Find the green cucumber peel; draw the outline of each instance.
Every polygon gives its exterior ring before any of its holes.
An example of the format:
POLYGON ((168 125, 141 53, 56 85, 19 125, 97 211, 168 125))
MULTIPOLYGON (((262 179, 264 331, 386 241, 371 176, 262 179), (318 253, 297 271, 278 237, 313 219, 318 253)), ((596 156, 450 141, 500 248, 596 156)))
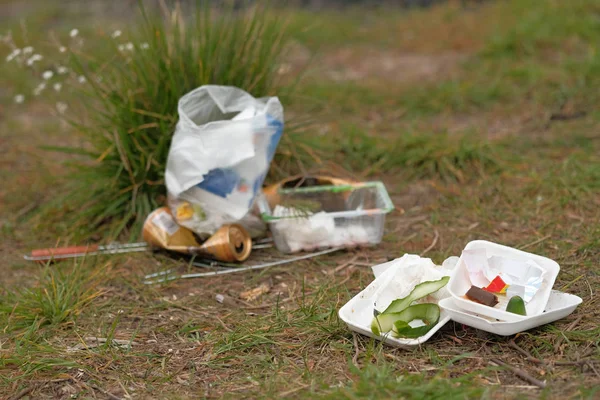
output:
POLYGON ((440 309, 438 305, 433 303, 424 303, 410 306, 400 312, 394 313, 383 313, 374 318, 371 325, 371 329, 374 334, 379 335, 392 331, 392 336, 396 337, 413 338, 419 337, 425 335, 432 327, 436 325, 439 320, 440 314, 440 309), (414 320, 422 320, 426 325, 414 328, 407 324, 414 320))
POLYGON ((414 287, 410 294, 403 298, 395 300, 390 304, 382 314, 393 313, 399 312, 407 308, 411 303, 437 291, 446 285, 451 277, 445 276, 439 280, 422 282, 414 287))
POLYGON ((438 322, 440 317, 440 308, 437 304, 429 303, 424 303, 410 306, 398 314, 404 314, 401 319, 394 322, 392 330, 392 336, 398 338, 418 338, 423 336, 429 332, 438 322), (425 325, 413 328, 408 323, 414 320, 422 320, 425 325))

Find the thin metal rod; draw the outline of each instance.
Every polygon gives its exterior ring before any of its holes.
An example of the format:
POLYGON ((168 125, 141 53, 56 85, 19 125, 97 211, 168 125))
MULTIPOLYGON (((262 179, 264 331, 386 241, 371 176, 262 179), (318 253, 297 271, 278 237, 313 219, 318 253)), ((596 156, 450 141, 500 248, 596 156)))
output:
POLYGON ((143 282, 146 284, 160 283, 178 279, 186 279, 221 275, 252 270, 256 270, 289 263, 311 258, 341 250, 343 247, 338 247, 318 252, 278 261, 270 262, 253 266, 250 266, 238 268, 233 268, 222 270, 202 273, 184 274, 177 276, 167 276, 164 278, 152 281, 146 280, 143 282))
POLYGON ((272 248, 273 246, 274 245, 270 243, 266 243, 264 244, 253 244, 252 246, 252 250, 261 249, 272 248))

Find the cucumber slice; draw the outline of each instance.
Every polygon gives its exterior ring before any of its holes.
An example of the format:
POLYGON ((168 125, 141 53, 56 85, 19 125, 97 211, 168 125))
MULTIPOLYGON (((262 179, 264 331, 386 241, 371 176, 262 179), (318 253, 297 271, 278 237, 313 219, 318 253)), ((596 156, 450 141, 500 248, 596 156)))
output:
POLYGON ((413 338, 422 336, 428 332, 439 321, 440 313, 440 309, 437 304, 429 303, 412 305, 397 313, 384 313, 380 314, 374 318, 371 325, 371 329, 374 334, 378 335, 392 331, 392 336, 396 337, 413 338), (413 328, 408 323, 414 320, 421 320, 426 324, 424 326, 413 328))
POLYGON ((413 302, 439 290, 447 284, 450 278, 449 276, 446 276, 436 281, 429 281, 423 282, 415 286, 409 295, 401 299, 394 300, 386 309, 382 314, 393 313, 399 312, 405 309, 413 302))

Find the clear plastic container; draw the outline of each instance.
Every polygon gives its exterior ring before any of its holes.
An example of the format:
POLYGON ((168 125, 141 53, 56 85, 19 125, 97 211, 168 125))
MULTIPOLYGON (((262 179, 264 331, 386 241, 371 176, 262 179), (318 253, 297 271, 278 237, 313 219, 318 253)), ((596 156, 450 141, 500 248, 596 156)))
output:
POLYGON ((330 247, 351 247, 361 245, 372 245, 380 243, 384 232, 385 215, 395 209, 382 182, 366 182, 348 185, 306 187, 291 189, 280 189, 278 202, 272 210, 264 196, 259 198, 258 204, 263 220, 267 222, 272 233, 275 245, 278 250, 285 253, 291 253, 330 247))

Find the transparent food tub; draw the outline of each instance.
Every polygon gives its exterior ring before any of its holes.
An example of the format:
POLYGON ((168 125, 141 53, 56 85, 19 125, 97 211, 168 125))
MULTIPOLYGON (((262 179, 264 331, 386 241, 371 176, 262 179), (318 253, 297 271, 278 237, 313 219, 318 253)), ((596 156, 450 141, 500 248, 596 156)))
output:
POLYGON ((266 198, 262 195, 257 201, 263 219, 269 226, 276 248, 284 254, 330 247, 351 247, 361 245, 372 245, 380 243, 383 235, 386 214, 395 209, 382 182, 367 182, 347 185, 303 187, 292 189, 280 189, 277 203, 272 209, 266 198))

